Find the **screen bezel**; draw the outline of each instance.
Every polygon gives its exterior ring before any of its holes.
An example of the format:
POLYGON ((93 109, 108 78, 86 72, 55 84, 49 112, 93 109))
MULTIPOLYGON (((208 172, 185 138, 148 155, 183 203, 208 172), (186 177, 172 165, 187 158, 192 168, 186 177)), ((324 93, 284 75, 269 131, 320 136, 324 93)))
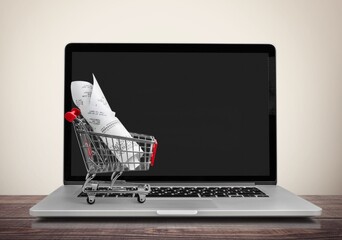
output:
MULTIPOLYGON (((267 53, 270 59, 269 64, 269 118, 269 163, 270 172, 269 176, 123 176, 120 178, 129 181, 166 182, 252 182, 258 184, 276 184, 277 171, 276 170, 277 159, 276 138, 276 87, 276 51, 274 46, 270 44, 206 44, 160 43, 69 43, 65 48, 65 70, 64 93, 64 112, 70 111, 72 107, 72 101, 66 101, 71 98, 70 86, 72 79, 72 53, 75 52, 220 52, 249 53, 258 52, 267 53)), ((64 185, 77 184, 83 184, 85 177, 71 176, 71 141, 72 125, 64 119, 64 185)), ((107 180, 107 177, 98 176, 98 180, 107 180)))

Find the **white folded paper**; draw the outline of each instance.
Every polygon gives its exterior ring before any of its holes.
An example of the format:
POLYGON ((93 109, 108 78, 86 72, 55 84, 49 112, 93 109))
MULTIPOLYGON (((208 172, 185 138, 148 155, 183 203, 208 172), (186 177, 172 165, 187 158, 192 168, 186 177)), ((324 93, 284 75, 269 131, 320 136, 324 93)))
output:
MULTIPOLYGON (((75 104, 81 111, 82 116, 85 118, 92 128, 94 132, 131 138, 130 134, 115 115, 115 112, 112 111, 96 79, 93 74, 93 84, 83 81, 73 81, 71 84, 71 91, 73 100, 75 104)), ((115 139, 109 141, 105 137, 101 137, 103 141, 114 154, 119 161, 126 164, 127 167, 132 170, 139 166, 141 156, 143 155, 142 150, 136 142, 132 141, 127 141, 115 139)))

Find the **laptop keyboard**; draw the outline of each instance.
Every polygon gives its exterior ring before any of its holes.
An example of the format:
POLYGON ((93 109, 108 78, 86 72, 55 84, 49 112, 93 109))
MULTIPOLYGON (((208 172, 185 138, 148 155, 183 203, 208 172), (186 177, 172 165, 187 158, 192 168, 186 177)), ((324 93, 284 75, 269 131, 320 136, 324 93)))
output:
MULTIPOLYGON (((259 189, 255 187, 151 187, 151 192, 146 196, 156 198, 170 197, 193 198, 204 198, 211 197, 209 198, 217 197, 240 198, 259 197, 263 198, 270 197, 259 189)), ((134 194, 128 194, 106 193, 96 194, 97 197, 134 197, 134 194)), ((77 197, 86 197, 88 194, 81 192, 77 197)))

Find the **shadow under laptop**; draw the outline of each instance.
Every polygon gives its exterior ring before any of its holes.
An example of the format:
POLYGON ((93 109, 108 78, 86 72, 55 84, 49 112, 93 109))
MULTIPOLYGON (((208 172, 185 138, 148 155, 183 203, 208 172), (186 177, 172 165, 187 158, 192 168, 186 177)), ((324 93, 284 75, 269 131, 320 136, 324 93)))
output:
POLYGON ((32 228, 39 229, 39 228, 46 229, 78 229, 85 228, 90 229, 92 228, 97 229, 102 228, 119 229, 160 228, 193 228, 238 229, 244 228, 245 229, 296 229, 300 228, 305 229, 320 229, 321 225, 319 220, 308 218, 229 218, 207 218, 203 217, 197 218, 186 217, 188 218, 174 217, 172 218, 166 217, 164 218, 41 218, 35 219, 32 223, 32 228))

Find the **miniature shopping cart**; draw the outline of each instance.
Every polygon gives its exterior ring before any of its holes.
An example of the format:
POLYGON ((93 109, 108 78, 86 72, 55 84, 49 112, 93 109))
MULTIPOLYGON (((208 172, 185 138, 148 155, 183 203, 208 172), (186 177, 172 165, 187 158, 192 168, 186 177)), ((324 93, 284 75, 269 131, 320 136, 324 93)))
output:
POLYGON ((128 184, 123 181, 116 181, 124 171, 148 171, 150 166, 153 166, 157 148, 157 140, 152 136, 145 135, 141 134, 131 133, 131 137, 126 137, 97 133, 93 132, 92 128, 82 116, 79 109, 75 108, 65 114, 66 120, 73 123, 73 125, 80 150, 87 172, 85 183, 82 188, 82 192, 87 195, 87 203, 94 204, 96 195, 123 194, 132 194, 137 197, 138 202, 142 203, 146 201, 146 196, 150 191, 150 184, 136 184, 132 183, 128 184), (111 173, 111 182, 93 180, 98 173, 111 173), (110 148, 107 146, 115 146, 115 148, 110 148), (135 156, 134 160, 130 159, 134 158, 130 156, 135 156), (128 161, 123 161, 124 158, 128 161))

